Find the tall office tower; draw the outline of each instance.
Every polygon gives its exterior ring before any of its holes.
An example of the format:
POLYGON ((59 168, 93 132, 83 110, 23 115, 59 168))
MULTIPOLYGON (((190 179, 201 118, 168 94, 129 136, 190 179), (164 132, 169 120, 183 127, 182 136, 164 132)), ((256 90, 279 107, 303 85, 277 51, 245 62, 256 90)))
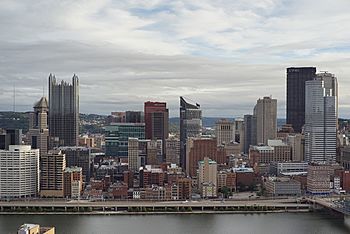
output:
POLYGON ((338 84, 337 79, 334 74, 333 74, 326 72, 322 72, 315 75, 318 77, 316 78, 321 80, 324 82, 325 94, 327 96, 335 96, 336 98, 336 112, 337 128, 338 130, 338 98, 339 100, 338 91, 338 84))
POLYGON ((253 115, 244 115, 244 153, 247 154, 249 153, 249 149, 251 145, 256 145, 256 117, 253 115))
POLYGON ((62 151, 63 154, 65 154, 66 162, 66 166, 69 167, 78 167, 82 168, 83 181, 87 183, 90 181, 92 171, 92 167, 93 161, 91 153, 91 149, 86 147, 79 147, 73 146, 71 147, 59 147, 58 149, 62 151))
POLYGON ((327 93, 323 80, 319 79, 314 79, 316 80, 306 81, 305 116, 305 157, 308 162, 322 162, 333 163, 336 159, 337 124, 336 115, 337 117, 336 104, 336 96, 332 96, 332 93, 327 93))
POLYGON ((40 195, 43 197, 64 197, 63 190, 63 173, 66 167, 66 162, 65 155, 59 150, 50 150, 47 154, 41 155, 40 160, 40 195))
POLYGON ((217 121, 215 125, 215 130, 217 142, 217 145, 225 144, 224 145, 228 144, 233 141, 234 143, 235 139, 235 123, 226 119, 222 119, 218 121, 217 121))
POLYGON ((286 108, 287 114, 287 124, 291 124, 293 128, 296 133, 301 133, 303 127, 305 123, 305 82, 314 79, 316 75, 316 67, 291 67, 287 69, 287 104, 286 108))
POLYGON ((244 119, 240 118, 236 118, 238 119, 235 119, 235 142, 239 143, 240 148, 240 152, 243 152, 244 150, 244 119))
POLYGON ((304 135, 300 134, 294 134, 296 135, 291 135, 287 137, 287 141, 288 145, 290 145, 292 149, 292 161, 296 162, 305 161, 304 155, 305 143, 305 139, 304 135))
MULTIPOLYGON (((165 155, 165 140, 168 138, 169 134, 168 128, 169 122, 169 111, 166 106, 166 102, 151 102, 149 101, 144 103, 145 126, 145 133, 146 139, 158 140, 162 140, 163 144, 163 151, 165 155)), ((163 157, 162 161, 165 161, 165 157, 163 154, 163 157)))
POLYGON ((262 144, 267 145, 268 140, 271 139, 276 139, 277 133, 277 100, 270 97, 265 97, 262 99, 257 100, 257 103, 254 109, 254 115, 256 119, 256 140, 257 144, 262 144))
POLYGON ((209 158, 210 157, 204 157, 203 161, 199 161, 198 164, 198 186, 203 198, 210 197, 216 197, 217 195, 216 191, 217 189, 217 163, 209 158))
POLYGON ((131 136, 131 138, 145 139, 145 123, 112 123, 105 127, 105 138, 106 156, 125 158, 129 157, 128 156, 128 140, 131 136))
POLYGON ((180 141, 179 139, 174 137, 169 137, 171 138, 166 139, 166 162, 169 163, 173 164, 180 165, 180 141))
POLYGON ((187 139, 190 137, 200 137, 202 132, 202 112, 198 103, 194 104, 191 104, 187 102, 186 101, 183 97, 180 97, 180 165, 184 170, 187 169, 186 162, 186 154, 187 150, 186 149, 187 139))
POLYGON ((128 123, 143 123, 144 121, 144 113, 141 111, 126 111, 125 114, 125 122, 128 123))
POLYGON ((48 149, 48 140, 49 136, 48 121, 48 114, 49 108, 47 99, 43 96, 34 106, 34 112, 30 114, 30 123, 29 130, 27 134, 27 139, 26 144, 31 145, 32 149, 39 149, 40 151, 40 156, 44 156, 47 153, 48 149))
POLYGON ((79 81, 78 77, 74 74, 72 81, 72 85, 62 80, 59 84, 56 80, 56 77, 50 73, 49 80, 49 128, 50 138, 55 140, 57 146, 78 146, 79 137, 79 81))
POLYGON ((14 197, 16 198, 37 196, 39 189, 39 149, 31 149, 31 146, 27 145, 10 145, 8 150, 0 150, 0 198, 9 198, 14 197))
POLYGON ((130 138, 132 137, 128 138, 128 168, 130 171, 137 172, 139 168, 140 165, 138 164, 139 154, 139 140, 136 138, 130 138))

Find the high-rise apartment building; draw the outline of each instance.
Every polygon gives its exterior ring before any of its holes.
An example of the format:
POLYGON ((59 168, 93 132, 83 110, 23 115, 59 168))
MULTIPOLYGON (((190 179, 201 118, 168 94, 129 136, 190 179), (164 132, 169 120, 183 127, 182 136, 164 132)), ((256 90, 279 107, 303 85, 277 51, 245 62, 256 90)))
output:
POLYGON ((198 162, 198 186, 203 198, 210 197, 216 197, 217 195, 217 163, 209 158, 210 157, 204 157, 204 160, 198 162))
POLYGON ((187 139, 190 137, 200 137, 202 132, 202 112, 198 103, 194 104, 192 104, 188 102, 182 97, 180 97, 180 165, 183 169, 187 169, 186 162, 186 154, 187 150, 186 149, 187 139))
POLYGON ((305 114, 305 157, 308 162, 326 162, 331 163, 335 162, 336 158, 337 124, 337 118, 336 97, 330 92, 327 93, 324 80, 317 78, 310 81, 306 81, 305 114))
POLYGON ((234 143, 235 139, 235 123, 226 119, 222 119, 218 121, 217 121, 215 125, 215 130, 217 142, 217 145, 226 144, 228 144, 233 141, 234 143))
POLYGON ((41 155, 40 160, 40 195, 43 197, 64 197, 63 190, 63 173, 66 167, 66 162, 65 155, 59 150, 50 150, 47 154, 41 155))
POLYGON ((37 196, 39 189, 39 149, 31 149, 31 146, 27 145, 10 145, 8 150, 0 150, 0 198, 10 198, 12 197, 17 198, 30 197, 37 196))
POLYGON ((31 145, 32 149, 39 149, 40 151, 40 156, 42 156, 46 154, 48 150, 49 142, 48 116, 48 114, 49 108, 47 99, 43 96, 34 106, 34 112, 30 113, 30 117, 29 130, 27 134, 27 145, 31 145))
POLYGON ((254 115, 256 119, 256 139, 257 144, 262 144, 267 145, 268 140, 272 139, 276 139, 277 135, 277 100, 270 97, 265 97, 262 99, 258 99, 254 109, 254 115))
POLYGON ((79 81, 78 77, 74 74, 72 81, 72 85, 62 80, 61 82, 57 82, 56 77, 50 73, 49 80, 49 131, 51 140, 55 142, 54 145, 59 146, 78 146, 79 137, 79 81))
POLYGON ((305 123, 305 82, 314 79, 316 75, 316 67, 291 67, 287 69, 287 104, 286 108, 287 114, 287 124, 291 124, 295 132, 301 133, 303 127, 305 123))

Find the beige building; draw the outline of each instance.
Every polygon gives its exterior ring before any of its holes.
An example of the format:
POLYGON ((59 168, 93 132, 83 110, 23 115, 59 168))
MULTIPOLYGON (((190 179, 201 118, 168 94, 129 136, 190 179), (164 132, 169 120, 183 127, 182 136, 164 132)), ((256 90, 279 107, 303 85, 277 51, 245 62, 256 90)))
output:
POLYGON ((287 139, 288 145, 292 146, 291 147, 292 153, 292 161, 297 162, 304 161, 305 159, 304 155, 305 139, 304 135, 300 134, 295 134, 297 135, 289 135, 287 139))
POLYGON ((138 165, 139 149, 139 142, 138 138, 129 138, 128 141, 128 169, 134 172, 138 171, 140 165, 138 165))
POLYGON ((224 145, 228 144, 233 141, 234 143, 235 139, 235 123, 226 119, 222 119, 217 122, 216 121, 215 130, 217 142, 217 145, 225 144, 224 145))
POLYGON ((40 227, 40 225, 36 224, 24 224, 18 229, 17 233, 20 234, 55 234, 55 228, 53 227, 40 227))
POLYGON ((51 150, 45 155, 41 156, 40 165, 40 195, 43 197, 63 197, 63 173, 66 167, 66 162, 65 155, 59 150, 51 150))
POLYGON ((257 100, 257 103, 254 109, 254 115, 256 118, 256 130, 257 144, 262 144, 267 145, 267 143, 269 139, 276 139, 277 135, 277 99, 273 99, 270 97, 265 97, 262 99, 257 100))
POLYGON ((331 191, 330 186, 330 182, 331 176, 334 172, 334 171, 331 165, 320 165, 314 164, 316 165, 309 165, 308 169, 307 182, 307 191, 312 194, 317 195, 322 195, 329 194, 331 191))
POLYGON ((202 197, 216 197, 217 195, 216 191, 217 187, 217 163, 209 158, 210 157, 205 157, 203 161, 198 162, 199 166, 198 173, 198 181, 199 191, 201 191, 202 195, 202 197))

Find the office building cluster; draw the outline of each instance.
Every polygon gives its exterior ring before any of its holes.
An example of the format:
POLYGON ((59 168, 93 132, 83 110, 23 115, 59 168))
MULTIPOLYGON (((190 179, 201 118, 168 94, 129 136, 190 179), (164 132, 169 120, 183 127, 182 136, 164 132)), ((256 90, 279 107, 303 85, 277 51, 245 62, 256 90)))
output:
POLYGON ((42 97, 34 106, 34 111, 29 114, 29 129, 24 136, 20 129, 7 129, 0 132, 0 197, 10 198, 49 197, 97 200, 103 199, 164 200, 187 200, 199 197, 204 198, 231 197, 237 192, 254 191, 267 196, 297 196, 307 193, 315 195, 350 192, 350 147, 346 129, 338 124, 338 85, 336 75, 326 72, 316 73, 316 67, 287 67, 286 122, 282 125, 278 125, 277 117, 278 101, 271 96, 259 97, 252 112, 236 119, 219 119, 212 130, 203 127, 202 109, 201 105, 184 97, 180 97, 178 129, 173 129, 169 122, 170 113, 166 102, 145 101, 143 110, 134 110, 111 112, 97 134, 86 132, 79 134, 79 128, 83 124, 79 118, 79 78, 74 74, 71 83, 56 80, 55 76, 50 74, 48 98, 42 97))

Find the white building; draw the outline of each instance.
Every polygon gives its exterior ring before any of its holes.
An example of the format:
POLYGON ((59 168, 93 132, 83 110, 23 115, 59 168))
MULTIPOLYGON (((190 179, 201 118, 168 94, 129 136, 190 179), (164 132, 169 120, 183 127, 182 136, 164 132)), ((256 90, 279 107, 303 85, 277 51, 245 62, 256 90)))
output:
POLYGON ((335 162, 336 158, 337 124, 337 119, 336 96, 332 96, 332 92, 326 89, 323 80, 319 78, 310 81, 306 81, 305 104, 305 159, 309 162, 324 162, 331 163, 335 162))
POLYGON ((8 150, 0 150, 0 197, 26 197, 37 196, 39 189, 39 149, 31 149, 31 146, 27 145, 10 145, 8 150))

